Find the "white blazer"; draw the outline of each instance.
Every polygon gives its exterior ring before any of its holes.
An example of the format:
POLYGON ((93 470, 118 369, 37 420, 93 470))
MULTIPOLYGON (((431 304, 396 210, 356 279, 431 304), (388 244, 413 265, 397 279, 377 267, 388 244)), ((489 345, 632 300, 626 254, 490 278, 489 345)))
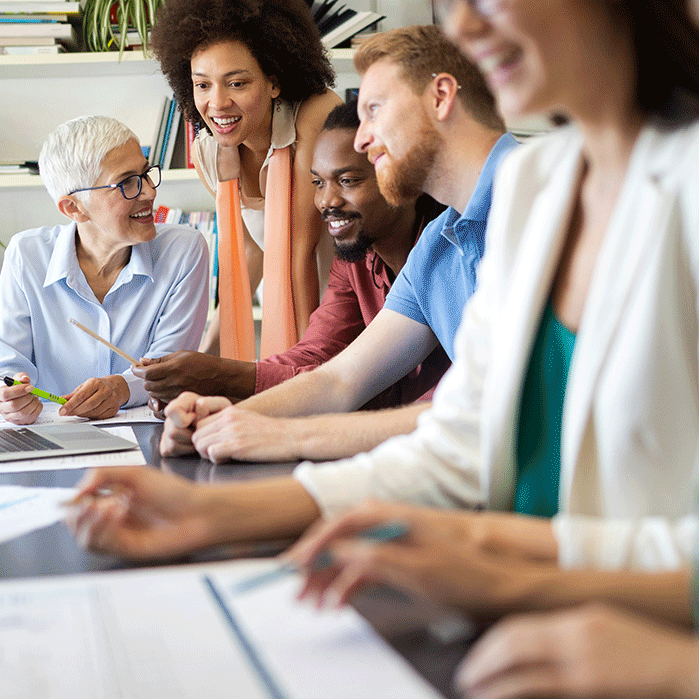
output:
MULTIPOLYGON (((599 253, 577 336, 563 408, 559 515, 553 520, 563 566, 671 568, 683 565, 692 557, 696 529, 694 477, 699 436, 698 300, 699 260, 699 124, 689 128, 664 133, 646 126, 634 147, 626 179, 599 253)), ((512 508, 516 477, 514 453, 521 392, 531 350, 562 251, 582 165, 582 138, 572 127, 514 150, 503 164, 497 178, 477 290, 467 306, 455 344, 456 360, 437 388, 432 409, 422 415, 415 433, 390 440, 373 452, 321 469, 299 468, 299 479, 331 514, 364 496, 407 500, 444 507, 486 507, 505 511, 512 508)))

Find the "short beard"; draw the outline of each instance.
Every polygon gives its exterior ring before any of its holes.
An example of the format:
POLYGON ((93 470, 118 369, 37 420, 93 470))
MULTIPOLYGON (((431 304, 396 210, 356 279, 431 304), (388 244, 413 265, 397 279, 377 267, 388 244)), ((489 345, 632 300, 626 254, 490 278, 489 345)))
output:
POLYGON ((393 206, 400 206, 413 201, 423 193, 426 181, 431 173, 441 145, 441 140, 437 132, 430 128, 425 128, 417 139, 414 147, 410 149, 403 159, 396 162, 392 168, 386 168, 376 173, 380 192, 389 204, 393 206))
POLYGON ((366 256, 376 239, 365 235, 363 232, 360 232, 355 240, 346 244, 339 243, 334 240, 334 249, 336 258, 344 262, 351 263, 356 263, 362 261, 366 256))

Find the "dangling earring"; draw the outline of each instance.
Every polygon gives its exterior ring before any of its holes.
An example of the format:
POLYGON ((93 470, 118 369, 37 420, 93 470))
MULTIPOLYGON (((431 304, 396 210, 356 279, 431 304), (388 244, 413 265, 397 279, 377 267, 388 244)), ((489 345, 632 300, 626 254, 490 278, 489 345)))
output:
POLYGON ((275 103, 275 110, 278 112, 280 112, 282 107, 281 108, 281 103, 278 98, 273 98, 273 99, 275 103))

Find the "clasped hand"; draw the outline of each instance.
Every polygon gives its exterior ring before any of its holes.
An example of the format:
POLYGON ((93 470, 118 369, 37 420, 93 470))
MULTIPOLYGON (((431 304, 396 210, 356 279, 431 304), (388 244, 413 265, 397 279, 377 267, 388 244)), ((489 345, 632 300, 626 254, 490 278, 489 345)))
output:
POLYGON ((234 459, 249 461, 296 460, 298 445, 286 428, 289 420, 268 417, 257 413, 236 408, 229 399, 218 397, 207 397, 186 391, 165 407, 166 419, 160 446, 161 454, 165 456, 177 456, 198 452, 201 456, 215 463, 220 463, 234 459))

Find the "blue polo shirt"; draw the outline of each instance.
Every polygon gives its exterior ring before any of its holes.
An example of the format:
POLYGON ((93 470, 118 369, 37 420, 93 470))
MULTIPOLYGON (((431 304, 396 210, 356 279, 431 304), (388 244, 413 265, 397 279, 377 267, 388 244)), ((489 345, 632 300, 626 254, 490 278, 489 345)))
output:
POLYGON ((390 290, 383 306, 429 326, 450 358, 454 359, 454 338, 462 317, 463 308, 475 289, 477 267, 484 253, 486 224, 491 202, 493 180, 498 166, 505 154, 517 145, 516 139, 507 133, 498 140, 488 156, 473 193, 463 214, 450 207, 425 228, 390 290))

